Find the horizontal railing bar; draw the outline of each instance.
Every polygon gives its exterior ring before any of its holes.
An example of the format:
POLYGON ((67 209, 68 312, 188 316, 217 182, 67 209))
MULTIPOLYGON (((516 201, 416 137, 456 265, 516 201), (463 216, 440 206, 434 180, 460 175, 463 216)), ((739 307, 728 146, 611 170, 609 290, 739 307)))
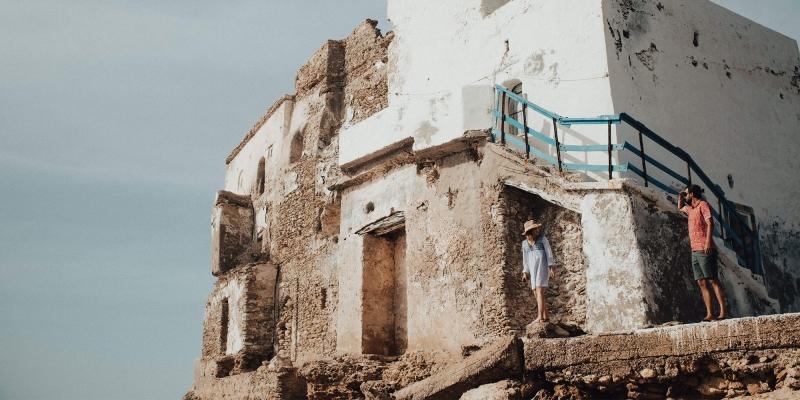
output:
MULTIPOLYGON (((683 184, 688 185, 689 181, 685 178, 651 157, 645 154, 645 160, 662 171, 666 173, 683 184)), ((642 155, 640 151, 628 142, 624 143, 626 149, 630 150, 635 156, 641 157, 642 155)), ((651 180, 650 174, 648 174, 648 180, 651 180)))
MULTIPOLYGON (((675 195, 679 195, 679 192, 648 175, 648 182, 663 190, 668 193, 675 195)), ((633 165, 629 163, 628 166, 628 170, 634 172, 639 176, 643 178, 644 176, 643 172, 633 165)))
MULTIPOLYGON (((529 127, 525 128, 529 134, 550 145, 555 147, 556 143, 555 140, 546 136, 535 130, 529 127)), ((523 124, 510 117, 506 116, 506 122, 518 129, 522 130, 523 124)), ((497 118, 501 118, 501 114, 495 110, 493 110, 493 115, 497 118)))
POLYGON ((727 223, 725 223, 722 217, 715 209, 710 207, 712 214, 720 223, 720 224, 725 230, 741 247, 745 247, 743 241, 727 223))
POLYGON ((533 147, 530 147, 530 153, 537 157, 542 159, 554 165, 558 165, 558 160, 554 157, 550 156, 549 154, 545 153, 540 150, 533 147))
POLYGON ((664 148, 680 158, 684 160, 689 156, 686 152, 679 148, 674 146, 651 130, 642 123, 625 113, 620 113, 620 119, 630 125, 635 129, 641 131, 646 136, 664 148))
MULTIPOLYGON (((562 144, 560 147, 562 151, 575 151, 598 152, 608 152, 608 144, 600 145, 566 145, 562 144)), ((612 144, 612 151, 620 151, 625 149, 624 144, 612 144)))
POLYGON ((621 121, 618 115, 612 115, 608 116, 600 116, 593 118, 575 118, 563 117, 557 121, 562 125, 566 126, 575 125, 582 125, 601 124, 606 125, 610 120, 612 124, 620 124, 621 121))
MULTIPOLYGON (((594 171, 608 171, 609 167, 607 164, 601 165, 582 164, 570 163, 563 163, 564 167, 571 170, 594 171)), ((628 166, 624 165, 613 165, 612 168, 614 172, 625 172, 628 170, 628 166)))
MULTIPOLYGON (((530 145, 530 153, 552 164, 557 165, 557 159, 537 149, 530 145)), ((521 140, 517 138, 512 135, 506 135, 506 141, 511 144, 515 146, 524 150, 525 148, 525 143, 521 140)), ((499 130, 493 129, 493 136, 500 134, 499 130)))
POLYGON ((502 86, 498 85, 495 85, 496 89, 506 93, 508 97, 526 105, 535 111, 549 118, 550 119, 554 118, 558 120, 562 118, 561 116, 555 113, 549 111, 523 98, 502 86))

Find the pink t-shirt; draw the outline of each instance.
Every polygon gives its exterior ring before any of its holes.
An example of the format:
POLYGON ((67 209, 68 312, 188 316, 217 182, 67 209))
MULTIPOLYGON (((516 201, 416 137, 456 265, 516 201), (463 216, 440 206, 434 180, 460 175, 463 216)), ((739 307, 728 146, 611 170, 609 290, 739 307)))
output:
MULTIPOLYGON (((688 215, 688 222, 689 234, 691 242, 692 251, 701 251, 705 249, 706 238, 708 226, 708 220, 706 219, 712 218, 712 215, 710 207, 706 201, 698 200, 691 206, 687 206, 684 208, 688 215)), ((717 248, 713 240, 711 242, 711 248, 717 248)))

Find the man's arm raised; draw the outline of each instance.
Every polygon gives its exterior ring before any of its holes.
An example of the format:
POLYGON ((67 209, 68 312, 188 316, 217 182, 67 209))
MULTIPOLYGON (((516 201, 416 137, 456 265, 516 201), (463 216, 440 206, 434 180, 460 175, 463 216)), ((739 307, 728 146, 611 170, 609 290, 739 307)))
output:
POLYGON ((679 193, 678 206, 679 211, 686 211, 685 208, 685 198, 687 194, 688 190, 689 189, 682 191, 679 193))

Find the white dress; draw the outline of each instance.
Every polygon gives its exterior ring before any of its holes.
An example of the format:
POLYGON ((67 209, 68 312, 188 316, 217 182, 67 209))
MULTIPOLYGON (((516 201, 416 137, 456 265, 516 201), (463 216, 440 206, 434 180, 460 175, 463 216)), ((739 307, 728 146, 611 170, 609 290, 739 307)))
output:
POLYGON ((522 241, 523 263, 523 273, 530 273, 531 279, 531 284, 532 288, 539 287, 547 287, 549 279, 549 267, 554 265, 553 256, 548 240, 544 235, 540 235, 536 240, 532 247, 526 238, 522 241))

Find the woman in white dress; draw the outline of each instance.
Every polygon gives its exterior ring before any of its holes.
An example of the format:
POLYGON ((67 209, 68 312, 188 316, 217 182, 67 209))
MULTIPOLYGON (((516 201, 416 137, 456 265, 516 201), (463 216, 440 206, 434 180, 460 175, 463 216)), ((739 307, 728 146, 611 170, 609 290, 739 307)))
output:
POLYGON ((523 282, 527 282, 530 278, 532 288, 536 297, 538 310, 538 318, 533 322, 548 322, 548 317, 547 304, 545 300, 545 293, 548 286, 549 278, 554 278, 554 262, 551 248, 546 237, 539 232, 542 225, 530 220, 525 223, 523 235, 525 238, 522 243, 523 261, 523 282))

